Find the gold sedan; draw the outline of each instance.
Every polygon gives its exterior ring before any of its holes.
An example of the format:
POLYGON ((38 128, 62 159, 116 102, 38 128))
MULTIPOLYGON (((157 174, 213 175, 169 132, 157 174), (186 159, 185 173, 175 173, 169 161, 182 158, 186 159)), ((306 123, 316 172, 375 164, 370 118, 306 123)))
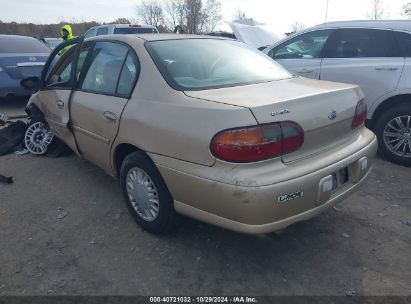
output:
POLYGON ((254 234, 266 233, 281 229, 295 222, 308 219, 346 198, 364 182, 371 169, 377 146, 376 136, 363 125, 368 112, 362 91, 356 86, 308 79, 292 75, 265 55, 239 42, 211 37, 160 34, 139 36, 131 35, 98 36, 84 41, 80 38, 64 44, 53 51, 46 65, 41 79, 27 79, 21 83, 39 91, 31 97, 27 110, 31 116, 31 123, 26 136, 26 146, 35 154, 51 153, 58 154, 68 147, 80 156, 92 162, 120 180, 126 202, 136 221, 146 230, 156 233, 165 232, 174 226, 180 214, 235 231, 254 234), (58 49, 72 45, 61 58, 57 59, 58 49))

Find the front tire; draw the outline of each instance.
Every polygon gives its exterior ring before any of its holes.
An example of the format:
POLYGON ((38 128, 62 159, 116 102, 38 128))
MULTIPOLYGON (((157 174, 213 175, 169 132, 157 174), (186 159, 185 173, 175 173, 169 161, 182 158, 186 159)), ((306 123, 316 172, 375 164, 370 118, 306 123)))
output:
POLYGON ((379 152, 386 158, 395 163, 406 166, 411 166, 411 106, 404 104, 400 105, 388 110, 377 119, 374 130, 378 138, 379 146, 379 152))
POLYGON ((164 181, 159 172, 151 160, 143 152, 133 152, 126 157, 122 164, 120 172, 120 181, 125 201, 130 212, 133 216, 136 222, 144 229, 152 233, 159 234, 168 232, 172 230, 177 222, 178 216, 174 209, 174 201, 164 181))

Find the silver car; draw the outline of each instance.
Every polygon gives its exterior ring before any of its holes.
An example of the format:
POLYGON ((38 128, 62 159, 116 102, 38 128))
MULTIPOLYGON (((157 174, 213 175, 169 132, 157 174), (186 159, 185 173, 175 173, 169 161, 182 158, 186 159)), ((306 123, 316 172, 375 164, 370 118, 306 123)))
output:
POLYGON ((379 151, 393 162, 409 166, 411 165, 411 21, 403 21, 358 21, 336 22, 319 25, 289 37, 264 50, 265 53, 285 67, 291 72, 309 78, 342 82, 359 85, 363 91, 369 108, 367 126, 375 132, 379 140, 379 151))

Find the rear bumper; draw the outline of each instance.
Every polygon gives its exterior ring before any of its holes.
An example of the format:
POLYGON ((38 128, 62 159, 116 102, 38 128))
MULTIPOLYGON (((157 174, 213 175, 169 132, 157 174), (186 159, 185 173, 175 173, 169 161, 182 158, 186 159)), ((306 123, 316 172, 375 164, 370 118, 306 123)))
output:
MULTIPOLYGON (((160 171, 175 200, 175 208, 177 212, 202 221, 242 233, 253 234, 267 233, 282 229, 296 222, 308 219, 324 211, 346 198, 362 184, 370 173, 377 148, 377 141, 374 135, 367 130, 369 141, 354 153, 332 164, 304 175, 267 185, 257 187, 229 184, 189 174, 157 164, 160 171), (336 189, 324 192, 324 182, 329 181, 329 177, 334 173, 338 174, 342 168, 347 168, 349 173, 349 179, 347 183, 339 183, 336 189), (296 197, 286 202, 280 202, 282 197, 303 191, 302 197, 296 197), (362 168, 366 159, 366 167, 362 168)), ((271 175, 276 175, 275 170, 271 175)))
POLYGON ((174 203, 176 211, 189 217, 193 218, 224 228, 234 231, 246 234, 263 234, 281 230, 297 222, 307 220, 334 206, 346 198, 357 189, 360 185, 364 183, 371 171, 372 165, 368 171, 359 182, 346 188, 344 191, 334 196, 324 203, 323 204, 298 214, 292 215, 286 218, 269 223, 263 224, 257 224, 253 225, 240 222, 221 217, 176 201, 174 203))

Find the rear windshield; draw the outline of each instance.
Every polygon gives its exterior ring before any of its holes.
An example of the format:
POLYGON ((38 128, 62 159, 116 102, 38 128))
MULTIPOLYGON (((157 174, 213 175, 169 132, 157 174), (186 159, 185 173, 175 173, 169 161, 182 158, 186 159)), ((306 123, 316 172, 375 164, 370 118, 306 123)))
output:
POLYGON ((114 34, 136 34, 153 33, 157 33, 157 31, 155 28, 151 28, 133 27, 125 27, 123 28, 115 28, 114 30, 114 34))
POLYGON ((38 53, 50 53, 50 48, 43 43, 35 39, 19 38, 10 38, 9 37, 2 39, 0 37, 0 53, 38 53))
POLYGON ((200 90, 250 84, 255 83, 273 81, 292 77, 290 73, 270 58, 264 54, 255 49, 237 41, 210 39, 183 39, 181 40, 170 40, 146 42, 146 47, 153 58, 160 71, 170 86, 177 90, 200 90))

